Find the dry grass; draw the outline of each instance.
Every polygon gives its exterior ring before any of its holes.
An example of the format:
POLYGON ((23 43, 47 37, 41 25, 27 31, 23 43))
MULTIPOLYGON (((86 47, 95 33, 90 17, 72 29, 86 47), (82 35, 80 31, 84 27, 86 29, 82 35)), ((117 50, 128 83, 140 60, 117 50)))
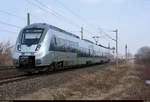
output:
MULTIPOLYGON (((65 80, 65 82, 61 83, 61 81, 57 83, 56 84, 55 82, 56 86, 50 86, 46 88, 39 89, 39 90, 30 94, 23 96, 18 99, 43 99, 48 100, 46 99, 57 100, 75 100, 97 100, 106 99, 110 100, 115 99, 115 100, 122 99, 126 100, 127 99, 141 99, 143 100, 150 99, 150 86, 145 85, 144 81, 141 77, 141 66, 134 65, 134 64, 130 62, 131 63, 125 64, 121 64, 118 69, 113 66, 115 65, 111 65, 104 68, 92 67, 89 69, 84 69, 78 70, 71 72, 62 74, 63 76, 64 77, 60 80, 65 80)), ((60 77, 57 77, 55 80, 60 77)))

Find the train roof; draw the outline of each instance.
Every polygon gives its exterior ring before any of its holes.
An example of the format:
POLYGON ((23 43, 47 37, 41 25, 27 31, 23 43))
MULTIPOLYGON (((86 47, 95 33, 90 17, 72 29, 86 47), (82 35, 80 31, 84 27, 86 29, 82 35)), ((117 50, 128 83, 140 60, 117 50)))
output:
POLYGON ((95 43, 89 40, 85 39, 83 39, 83 40, 92 44, 96 44, 95 43))
POLYGON ((53 30, 61 32, 76 38, 80 39, 80 37, 72 33, 66 31, 62 29, 52 25, 50 25, 46 23, 33 23, 35 24, 31 24, 30 26, 39 25, 37 24, 42 25, 44 25, 50 28, 50 29, 54 29, 53 30))
POLYGON ((61 29, 62 28, 54 27, 56 26, 49 25, 50 28, 58 31, 69 35, 79 39, 80 37, 74 34, 61 29))
POLYGON ((100 44, 97 46, 100 46, 107 49, 111 49, 108 47, 104 46, 100 44))
MULTIPOLYGON (((80 37, 72 33, 66 31, 62 29, 52 25, 45 23, 33 23, 35 24, 31 24, 30 26, 39 25, 37 24, 42 25, 47 26, 47 27, 56 31, 58 31, 66 34, 76 38, 79 39, 80 39, 80 37)), ((92 44, 93 44, 97 45, 95 43, 89 40, 85 39, 83 39, 83 40, 92 44)), ((106 47, 100 44, 98 46, 108 49, 111 49, 108 47, 106 47)))

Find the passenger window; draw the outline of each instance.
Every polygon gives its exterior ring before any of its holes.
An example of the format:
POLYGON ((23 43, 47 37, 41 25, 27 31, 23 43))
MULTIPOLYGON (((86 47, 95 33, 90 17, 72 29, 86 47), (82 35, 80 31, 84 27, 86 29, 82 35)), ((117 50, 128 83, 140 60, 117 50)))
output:
POLYGON ((57 45, 56 37, 54 37, 54 44, 57 45))
POLYGON ((50 40, 50 44, 49 51, 54 51, 56 47, 57 43, 56 41, 56 37, 52 37, 51 42, 50 40))

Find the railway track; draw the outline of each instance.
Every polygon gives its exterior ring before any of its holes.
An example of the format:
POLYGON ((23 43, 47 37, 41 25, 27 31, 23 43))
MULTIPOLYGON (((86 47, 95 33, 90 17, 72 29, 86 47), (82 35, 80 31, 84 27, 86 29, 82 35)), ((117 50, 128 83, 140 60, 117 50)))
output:
POLYGON ((0 71, 9 70, 14 70, 16 68, 13 66, 0 66, 0 71))
POLYGON ((0 85, 4 84, 4 83, 8 84, 6 83, 12 82, 16 80, 16 81, 23 77, 22 74, 17 73, 17 71, 15 67, 13 66, 0 66, 0 85))
MULTIPOLYGON (((35 73, 30 75, 28 74, 23 74, 11 76, 2 78, 0 78, 0 85, 6 84, 19 81, 31 79, 38 77, 47 76, 48 75, 57 74, 65 72, 67 72, 80 69, 83 68, 81 69, 86 68, 88 68, 92 66, 96 66, 100 64, 98 64, 94 65, 82 66, 74 68, 73 66, 73 68, 69 68, 61 69, 62 70, 58 69, 54 71, 45 72, 41 73, 35 73)), ((103 64, 99 66, 104 67, 111 64, 103 64)))
POLYGON ((0 85, 7 84, 13 82, 15 82, 23 80, 27 78, 27 76, 21 75, 17 75, 19 76, 8 77, 0 80, 0 85))

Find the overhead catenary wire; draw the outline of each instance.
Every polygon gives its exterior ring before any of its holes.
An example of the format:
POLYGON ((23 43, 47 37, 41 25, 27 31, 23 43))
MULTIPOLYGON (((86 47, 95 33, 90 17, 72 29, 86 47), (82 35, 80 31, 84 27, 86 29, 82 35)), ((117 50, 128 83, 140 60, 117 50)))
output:
POLYGON ((0 10, 0 13, 7 14, 7 15, 15 17, 23 21, 26 21, 26 19, 22 17, 16 15, 3 10, 0 10))
MULTIPOLYGON (((45 9, 38 5, 34 3, 29 0, 26 0, 27 3, 33 6, 38 8, 46 13, 48 13, 50 15, 49 13, 52 13, 50 14, 56 17, 56 15, 55 15, 51 12, 45 9)), ((34 17, 37 19, 35 16, 34 17)), ((33 15, 32 13, 31 15, 33 15)))
MULTIPOLYGON (((87 25, 89 25, 89 27, 96 29, 94 26, 96 26, 92 24, 87 21, 87 20, 76 13, 74 11, 64 4, 59 0, 55 0, 55 2, 60 3, 58 4, 62 5, 62 7, 66 9, 68 11, 75 16, 77 16, 75 17, 79 19, 79 20, 87 25)), ((94 35, 91 31, 84 29, 84 31, 85 31, 93 36, 94 35)))
POLYGON ((30 19, 35 20, 39 21, 37 20, 39 20, 39 16, 38 18, 35 14, 29 13, 30 15, 30 19))
POLYGON ((49 14, 50 15, 51 15, 55 16, 58 20, 63 21, 59 19, 62 19, 68 23, 69 24, 73 25, 78 28, 80 27, 80 26, 65 18, 65 17, 60 14, 55 12, 55 11, 51 9, 46 5, 39 1, 35 0, 34 1, 39 4, 40 5, 38 5, 34 3, 29 0, 26 0, 28 3, 32 5, 37 7, 43 11, 49 14), (45 10, 45 8, 46 8, 46 9, 45 10))
POLYGON ((103 33, 105 36, 114 41, 116 41, 116 39, 112 38, 110 35, 105 32, 100 28, 99 28, 103 33))
MULTIPOLYGON (((48 6, 39 0, 34 0, 35 2, 34 3, 29 0, 26 0, 28 3, 39 8, 40 9, 45 12, 56 17, 56 18, 60 20, 61 19, 65 20, 66 22, 77 27, 77 28, 81 28, 81 26, 79 26, 79 25, 75 23, 71 20, 65 17, 59 13, 52 9, 48 6)), ((70 12, 82 21, 85 21, 83 22, 89 25, 95 29, 94 26, 96 25, 90 24, 83 18, 77 14, 73 12, 71 12, 73 11, 67 8, 69 7, 67 7, 61 3, 62 4, 64 8, 68 9, 69 11, 70 12)), ((105 34, 109 39, 114 40, 114 39, 107 34, 105 32, 105 34)), ((88 32, 89 34, 94 35, 93 33, 92 33, 88 30, 84 29, 84 31, 88 32)), ((56 1, 60 2, 58 0, 56 1)))
POLYGON ((10 33, 17 34, 17 32, 15 32, 3 29, 0 29, 1 32, 5 32, 10 33))
MULTIPOLYGON (((61 2, 58 0, 53 0, 56 2, 60 4, 61 6, 62 4, 62 7, 69 11, 71 13, 75 16, 83 20, 83 18, 70 9, 69 7, 65 5, 61 2)), ((84 19, 84 20, 85 20, 86 19, 84 19)))
MULTIPOLYGON (((108 41, 108 38, 110 40, 109 43, 109 45, 111 40, 112 42, 110 43, 114 43, 114 41, 117 41, 113 38, 101 28, 98 29, 101 31, 102 34, 100 35, 102 36, 98 36, 99 38, 103 38, 108 41)), ((113 50, 112 47, 111 49, 113 50)))
MULTIPOLYGON (((93 25, 88 22, 87 21, 87 20, 79 15, 73 11, 68 7, 58 0, 54 0, 60 4, 67 10, 75 16, 77 17, 75 18, 81 19, 79 20, 85 23, 86 23, 86 25, 93 25), (85 22, 85 21, 86 21, 87 22, 85 22)), ((94 35, 92 32, 84 28, 84 32, 85 31, 90 34, 93 35, 94 35)), ((40 0, 36 0, 38 1, 40 0)), ((91 27, 93 26, 89 26, 91 27)))
MULTIPOLYGON (((62 7, 66 9, 68 11, 75 16, 77 17, 75 18, 77 18, 81 21, 87 25, 88 25, 93 28, 96 29, 98 29, 94 27, 95 25, 88 22, 87 20, 76 13, 71 9, 59 0, 55 0, 55 2, 60 3, 58 4, 62 5, 62 7)), ((90 33, 92 32, 87 31, 90 33)))
POLYGON ((43 3, 39 0, 33 0, 35 1, 40 5, 46 8, 51 11, 54 15, 60 18, 60 16, 62 20, 62 17, 65 21, 77 27, 78 28, 80 28, 80 26, 71 20, 67 18, 61 14, 55 11, 49 7, 45 4, 43 3))
MULTIPOLYGON (((63 21, 59 19, 63 19, 64 20, 63 23, 65 21, 67 23, 74 26, 79 29, 80 28, 82 27, 80 26, 79 25, 75 23, 71 20, 65 17, 59 13, 58 13, 43 3, 38 0, 34 0, 35 2, 39 4, 40 5, 38 5, 34 3, 29 0, 26 0, 29 4, 37 7, 43 11, 49 14, 50 15, 51 15, 55 16, 58 20, 63 21), (46 8, 46 9, 45 10, 45 8, 46 8)), ((85 29, 85 31, 89 33, 89 34, 93 34, 91 32, 85 29)))
POLYGON ((9 26, 15 28, 20 28, 18 29, 23 28, 19 26, 14 24, 10 24, 2 21, 0 21, 0 24, 9 26))
POLYGON ((57 16, 52 12, 51 12, 48 10, 47 10, 40 6, 34 3, 29 0, 26 0, 28 3, 40 9, 45 12, 49 14, 50 12, 52 14, 50 15, 57 16), (49 13, 48 13, 48 12, 49 12, 49 13))

